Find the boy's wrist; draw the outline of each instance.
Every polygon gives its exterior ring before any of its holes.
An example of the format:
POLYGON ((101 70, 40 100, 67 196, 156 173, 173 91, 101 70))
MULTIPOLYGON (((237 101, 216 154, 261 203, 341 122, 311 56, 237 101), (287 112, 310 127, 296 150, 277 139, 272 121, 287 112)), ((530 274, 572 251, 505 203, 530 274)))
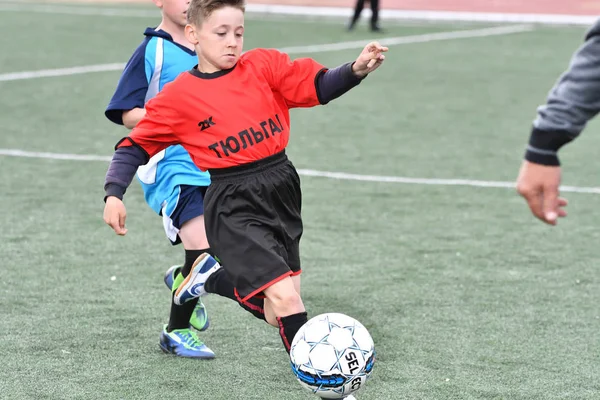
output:
POLYGON ((362 79, 365 77, 366 77, 367 73, 364 71, 359 71, 356 66, 356 61, 352 63, 351 68, 352 72, 357 78, 362 79))
POLYGON ((110 183, 105 186, 105 194, 104 201, 105 203, 108 198, 109 197, 115 197, 121 200, 123 199, 126 189, 114 183, 110 183))

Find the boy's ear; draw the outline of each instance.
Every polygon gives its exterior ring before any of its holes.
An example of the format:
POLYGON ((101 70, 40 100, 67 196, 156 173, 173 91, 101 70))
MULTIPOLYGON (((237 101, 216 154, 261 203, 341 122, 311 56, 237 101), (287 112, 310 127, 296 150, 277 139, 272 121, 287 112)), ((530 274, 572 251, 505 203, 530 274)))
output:
POLYGON ((163 6, 163 1, 161 0, 152 0, 155 5, 160 8, 164 7, 163 6))
POLYGON ((197 37, 197 31, 195 26, 191 24, 187 24, 185 27, 184 31, 186 39, 187 39, 191 44, 196 45, 200 42, 199 41, 197 37))

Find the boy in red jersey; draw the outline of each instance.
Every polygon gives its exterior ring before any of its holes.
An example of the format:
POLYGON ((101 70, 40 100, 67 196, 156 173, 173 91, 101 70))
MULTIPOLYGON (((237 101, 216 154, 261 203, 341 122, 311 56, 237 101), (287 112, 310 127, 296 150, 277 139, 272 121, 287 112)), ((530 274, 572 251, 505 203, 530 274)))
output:
POLYGON ((299 244, 302 232, 300 179, 285 153, 289 137, 289 109, 300 107, 311 107, 331 101, 359 84, 363 78, 380 66, 388 49, 374 42, 366 46, 355 61, 330 70, 308 57, 291 61, 287 55, 276 50, 254 49, 242 55, 244 27, 244 0, 192 0, 187 13, 186 37, 195 47, 198 57, 198 65, 169 84, 146 104, 146 115, 125 139, 118 143, 106 177, 104 221, 120 235, 124 235, 126 213, 122 198, 138 167, 167 146, 181 143, 199 169, 210 172, 211 182, 204 199, 206 232, 209 244, 223 263, 223 267, 203 255, 198 258, 191 272, 175 293, 175 302, 182 303, 207 293, 214 293, 233 299, 256 316, 279 328, 281 338, 287 351, 296 333, 308 319, 300 294, 300 267, 299 244))

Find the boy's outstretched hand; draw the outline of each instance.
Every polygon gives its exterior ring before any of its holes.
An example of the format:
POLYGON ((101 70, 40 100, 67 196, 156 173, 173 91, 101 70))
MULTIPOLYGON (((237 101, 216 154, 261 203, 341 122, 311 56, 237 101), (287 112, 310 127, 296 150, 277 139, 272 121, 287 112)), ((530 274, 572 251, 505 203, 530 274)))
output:
POLYGON ((385 55, 383 53, 388 51, 388 48, 382 46, 377 42, 371 42, 366 46, 356 60, 352 67, 353 72, 357 77, 362 78, 379 67, 385 59, 385 55))
POLYGON ((113 196, 109 196, 106 201, 103 217, 105 223, 109 225, 113 229, 117 235, 123 236, 127 233, 127 229, 125 227, 126 214, 126 210, 124 205, 122 201, 118 198, 113 196))

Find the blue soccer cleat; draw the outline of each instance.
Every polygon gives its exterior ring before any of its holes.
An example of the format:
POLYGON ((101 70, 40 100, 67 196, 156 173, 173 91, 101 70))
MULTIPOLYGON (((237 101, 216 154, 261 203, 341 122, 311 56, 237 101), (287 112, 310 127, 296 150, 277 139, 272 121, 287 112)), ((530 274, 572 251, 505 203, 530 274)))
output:
POLYGON ((198 337, 195 331, 189 328, 183 329, 176 329, 170 332, 167 332, 167 325, 165 325, 160 336, 160 347, 163 352, 181 357, 205 359, 211 359, 215 358, 214 352, 205 345, 198 337))
POLYGON ((179 305, 183 304, 192 299, 203 296, 207 294, 204 285, 209 276, 221 268, 221 265, 211 256, 207 253, 202 253, 196 260, 193 265, 190 273, 177 288, 174 295, 173 300, 175 304, 179 305))
MULTIPOLYGON (((199 331, 204 331, 208 329, 210 325, 210 323, 205 306, 199 297, 198 302, 191 316, 189 321, 191 326, 199 331)), ((173 284, 176 280, 176 278, 180 271, 181 267, 182 266, 174 265, 167 270, 164 277, 164 281, 169 290, 173 290, 173 284)))
POLYGON ((165 272, 164 279, 165 284, 169 290, 172 290, 176 275, 179 274, 180 271, 182 267, 179 265, 174 265, 171 267, 165 272))

